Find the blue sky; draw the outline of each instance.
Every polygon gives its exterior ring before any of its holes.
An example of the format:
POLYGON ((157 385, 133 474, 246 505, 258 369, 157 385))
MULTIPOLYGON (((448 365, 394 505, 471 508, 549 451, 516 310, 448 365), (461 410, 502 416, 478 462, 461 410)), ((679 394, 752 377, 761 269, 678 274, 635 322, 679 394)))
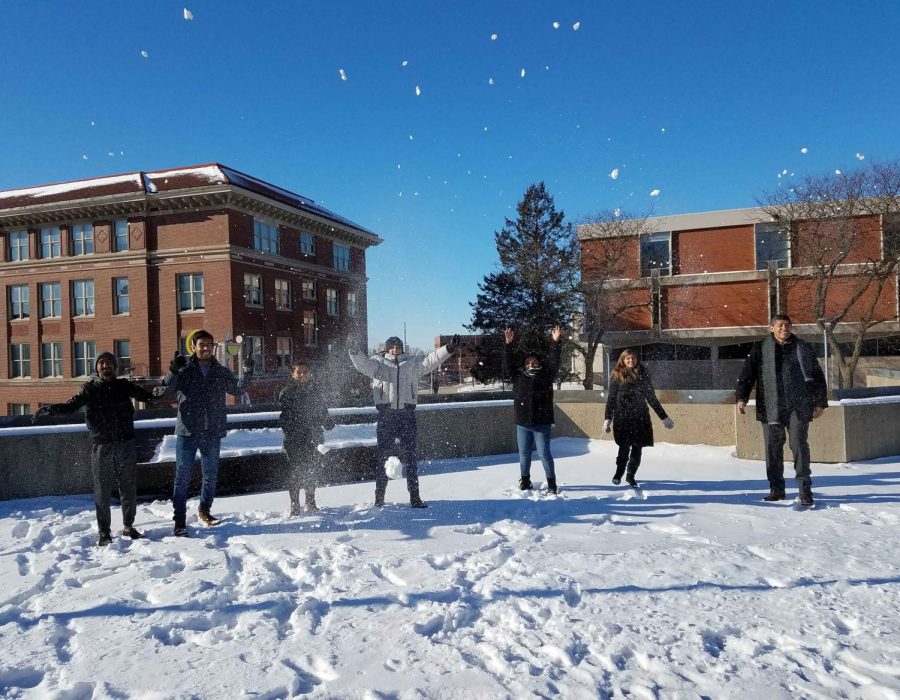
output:
POLYGON ((570 220, 615 207, 660 215, 752 206, 758 197, 801 175, 855 167, 860 153, 869 161, 898 158, 900 48, 893 34, 900 18, 898 2, 484 2, 164 2, 1 3, 5 63, 0 75, 0 189, 123 172, 218 161, 303 194, 377 232, 386 242, 368 252, 370 336, 375 343, 406 328, 409 344, 430 348, 434 334, 462 332, 480 280, 497 265, 493 237, 529 185, 543 179, 570 220))

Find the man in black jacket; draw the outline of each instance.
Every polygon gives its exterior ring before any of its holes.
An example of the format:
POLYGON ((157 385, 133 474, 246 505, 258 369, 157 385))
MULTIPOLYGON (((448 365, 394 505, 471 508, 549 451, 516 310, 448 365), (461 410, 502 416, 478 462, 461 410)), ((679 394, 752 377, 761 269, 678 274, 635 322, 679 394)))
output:
POLYGON ((201 497, 198 514, 199 519, 207 525, 216 525, 219 521, 210 511, 215 494, 221 439, 227 434, 226 393, 238 397, 244 394, 252 378, 254 365, 252 358, 244 358, 244 379, 238 380, 228 368, 218 363, 213 356, 214 338, 208 331, 200 330, 192 334, 189 360, 176 352, 172 360, 164 382, 168 389, 177 393, 178 411, 176 427, 176 470, 173 494, 174 516, 174 535, 187 537, 186 510, 187 491, 195 457, 200 452, 202 475, 201 497))
POLYGON ((136 514, 136 456, 134 436, 134 410, 131 399, 146 402, 153 400, 154 395, 130 381, 117 377, 117 359, 112 353, 104 352, 96 358, 94 375, 83 385, 78 393, 66 402, 40 407, 34 416, 33 423, 43 416, 73 413, 86 406, 85 421, 92 438, 91 462, 99 537, 98 546, 107 546, 111 541, 110 495, 114 484, 118 483, 124 524, 123 535, 137 540, 143 536, 133 525, 136 514))
POLYGON ((550 449, 551 429, 554 423, 553 384, 559 371, 561 354, 561 328, 557 325, 551 333, 551 350, 549 362, 545 365, 537 355, 530 354, 525 357, 520 368, 513 363, 511 350, 515 332, 510 328, 504 329, 504 374, 511 376, 513 393, 517 440, 520 462, 520 477, 519 486, 521 490, 532 490, 530 475, 532 453, 536 447, 545 472, 548 493, 557 493, 555 465, 550 449))
POLYGON ((739 412, 744 414, 752 388, 756 384, 756 418, 762 423, 765 445, 767 475, 771 492, 762 500, 777 501, 785 499, 784 460, 785 429, 789 433, 800 505, 810 506, 814 504, 811 487, 810 451, 808 441, 809 422, 820 416, 827 407, 827 384, 812 347, 807 343, 793 335, 791 318, 784 314, 778 314, 772 320, 770 326, 771 334, 755 344, 746 360, 736 386, 736 401, 739 412))

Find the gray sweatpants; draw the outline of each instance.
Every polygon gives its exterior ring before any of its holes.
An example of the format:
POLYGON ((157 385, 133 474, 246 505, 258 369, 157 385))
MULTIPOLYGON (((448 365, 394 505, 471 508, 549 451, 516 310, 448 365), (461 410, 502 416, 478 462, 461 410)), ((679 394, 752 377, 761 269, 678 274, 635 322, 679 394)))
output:
POLYGON ((800 419, 793 411, 788 419, 779 424, 763 424, 763 430, 765 447, 767 475, 772 492, 784 495, 785 491, 784 468, 784 447, 786 439, 785 432, 786 428, 789 435, 789 446, 793 454, 795 475, 798 489, 801 493, 811 490, 810 450, 808 440, 809 423, 800 419))
POLYGON ((91 461, 94 489, 96 514, 99 533, 110 533, 111 522, 110 507, 111 491, 117 482, 120 495, 123 520, 125 527, 133 525, 136 514, 136 453, 134 440, 102 444, 94 444, 92 448, 91 461))

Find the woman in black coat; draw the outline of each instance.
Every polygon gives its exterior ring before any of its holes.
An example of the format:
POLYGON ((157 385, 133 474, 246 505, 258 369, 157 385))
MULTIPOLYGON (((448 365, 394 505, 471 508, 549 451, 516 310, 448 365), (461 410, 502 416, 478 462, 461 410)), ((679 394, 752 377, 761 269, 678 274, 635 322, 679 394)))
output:
POLYGON ((605 412, 604 431, 608 433, 612 427, 615 442, 619 446, 613 483, 619 485, 624 472, 628 484, 634 488, 638 488, 635 475, 641 461, 643 447, 653 446, 653 433, 648 406, 652 406, 666 428, 671 429, 675 424, 668 416, 656 396, 649 373, 632 350, 626 349, 621 353, 612 374, 605 412))

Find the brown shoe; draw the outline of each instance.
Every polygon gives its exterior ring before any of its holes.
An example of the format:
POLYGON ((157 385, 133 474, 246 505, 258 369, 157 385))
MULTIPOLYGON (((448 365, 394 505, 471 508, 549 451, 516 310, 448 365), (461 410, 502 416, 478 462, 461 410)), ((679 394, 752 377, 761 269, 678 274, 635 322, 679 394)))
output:
POLYGON ((200 510, 198 513, 198 518, 204 523, 208 526, 215 526, 219 524, 220 520, 207 511, 200 510))
POLYGON ((290 506, 289 516, 294 517, 298 516, 304 511, 299 503, 300 502, 292 502, 290 506))
POLYGON ((761 500, 768 502, 772 502, 784 500, 785 494, 781 493, 777 493, 773 491, 769 491, 771 492, 765 497, 761 500))
POLYGON ((810 507, 814 505, 814 502, 812 494, 809 490, 801 493, 799 497, 799 504, 803 506, 808 506, 810 507))

